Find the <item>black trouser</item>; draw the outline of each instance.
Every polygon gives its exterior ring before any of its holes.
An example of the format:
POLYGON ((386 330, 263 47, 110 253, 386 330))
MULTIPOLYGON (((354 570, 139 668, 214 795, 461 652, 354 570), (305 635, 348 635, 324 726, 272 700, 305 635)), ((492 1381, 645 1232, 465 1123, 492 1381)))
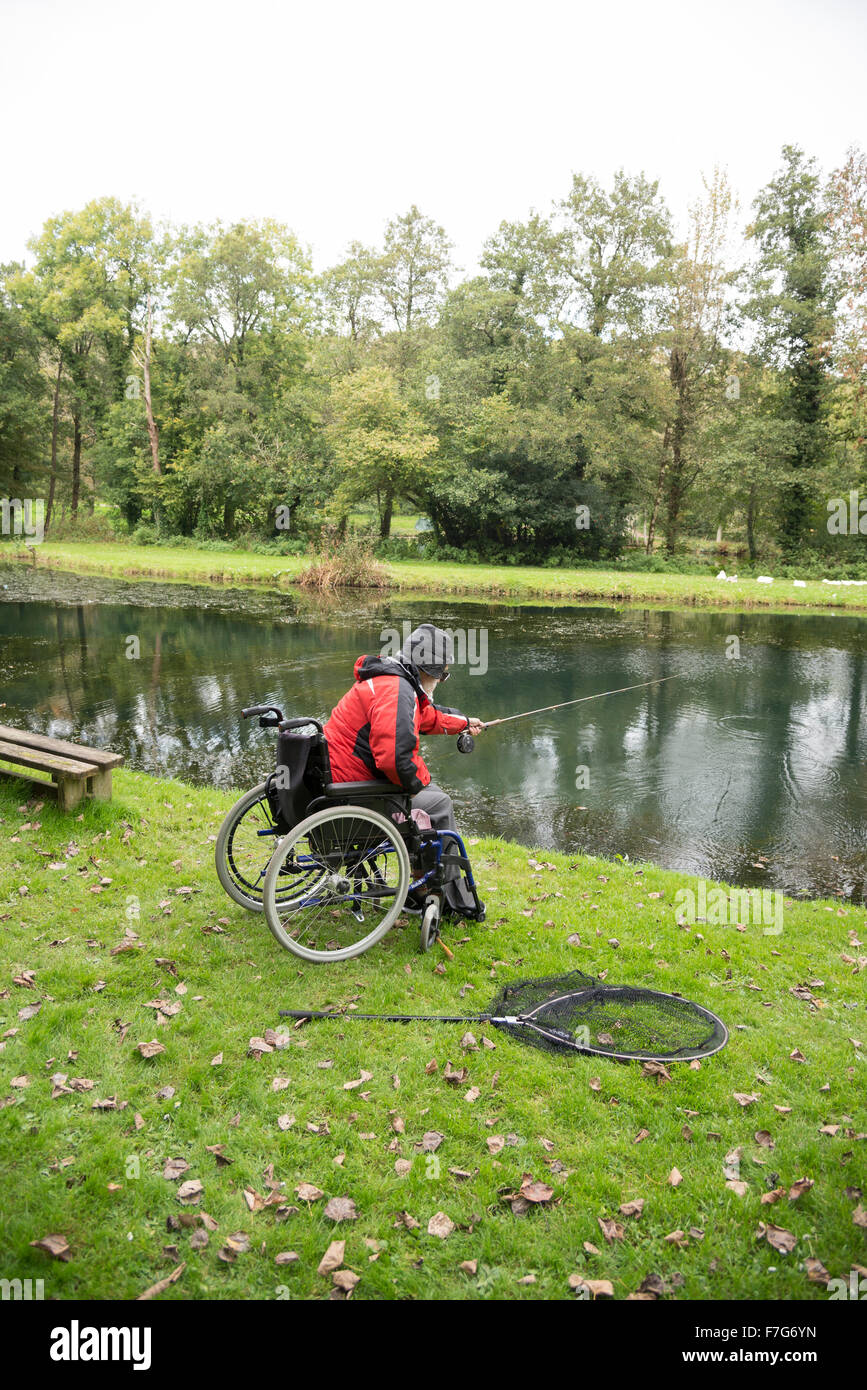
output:
MULTIPOLYGON (((426 812, 436 830, 457 830, 452 799, 449 795, 434 783, 430 784, 412 798, 412 807, 426 812)), ((448 838, 445 843, 443 854, 444 897, 446 905, 454 911, 460 913, 474 909, 474 902, 464 883, 463 874, 457 865, 450 866, 445 862, 447 858, 458 856, 460 852, 455 841, 448 838)))

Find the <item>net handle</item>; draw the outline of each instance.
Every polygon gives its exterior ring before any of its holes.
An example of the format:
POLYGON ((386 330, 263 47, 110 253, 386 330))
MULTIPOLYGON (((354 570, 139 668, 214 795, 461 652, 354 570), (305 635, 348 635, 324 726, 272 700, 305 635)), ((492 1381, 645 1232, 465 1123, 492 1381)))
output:
POLYGON ((469 1015, 373 1014, 364 1014, 355 1012, 343 1013, 336 1011, 319 1011, 307 1009, 283 1009, 279 1011, 281 1017, 292 1017, 300 1019, 310 1019, 310 1018, 347 1020, 352 1019, 399 1022, 423 1021, 472 1022, 487 1022, 492 1021, 489 1014, 469 1015))

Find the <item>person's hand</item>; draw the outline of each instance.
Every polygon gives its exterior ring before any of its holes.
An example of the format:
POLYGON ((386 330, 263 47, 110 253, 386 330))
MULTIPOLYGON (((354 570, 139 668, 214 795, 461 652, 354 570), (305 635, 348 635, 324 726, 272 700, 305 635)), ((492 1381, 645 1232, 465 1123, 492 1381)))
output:
POLYGON ((473 735, 478 735, 484 730, 485 724, 477 718, 469 717, 469 732, 473 735))

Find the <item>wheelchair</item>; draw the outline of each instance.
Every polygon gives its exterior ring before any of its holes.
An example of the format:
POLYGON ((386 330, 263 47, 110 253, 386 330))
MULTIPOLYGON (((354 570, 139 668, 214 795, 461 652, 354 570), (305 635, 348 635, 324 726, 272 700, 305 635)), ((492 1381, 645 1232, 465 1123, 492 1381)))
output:
POLYGON ((484 916, 464 843, 457 831, 422 829, 411 816, 412 794, 385 780, 333 783, 326 739, 320 721, 306 717, 286 719, 276 706, 254 706, 240 711, 244 718, 258 716, 260 727, 278 729, 277 766, 269 777, 238 800, 221 825, 215 849, 217 873, 230 898, 249 910, 263 912, 272 934, 282 947, 308 962, 322 962, 357 957, 381 940, 403 913, 409 893, 421 914, 421 950, 428 951, 438 938, 443 916, 443 892, 446 867, 459 870, 473 904, 472 919, 482 921, 484 916))

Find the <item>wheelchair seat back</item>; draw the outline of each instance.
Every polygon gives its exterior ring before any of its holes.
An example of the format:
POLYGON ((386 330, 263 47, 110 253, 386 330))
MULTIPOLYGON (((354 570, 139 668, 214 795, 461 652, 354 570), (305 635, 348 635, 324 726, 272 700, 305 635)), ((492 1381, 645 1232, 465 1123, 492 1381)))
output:
POLYGON ((282 732, 278 735, 277 764, 274 782, 281 818, 290 829, 306 817, 311 800, 322 795, 323 788, 332 780, 327 745, 324 737, 319 731, 309 734, 294 732, 282 732))

